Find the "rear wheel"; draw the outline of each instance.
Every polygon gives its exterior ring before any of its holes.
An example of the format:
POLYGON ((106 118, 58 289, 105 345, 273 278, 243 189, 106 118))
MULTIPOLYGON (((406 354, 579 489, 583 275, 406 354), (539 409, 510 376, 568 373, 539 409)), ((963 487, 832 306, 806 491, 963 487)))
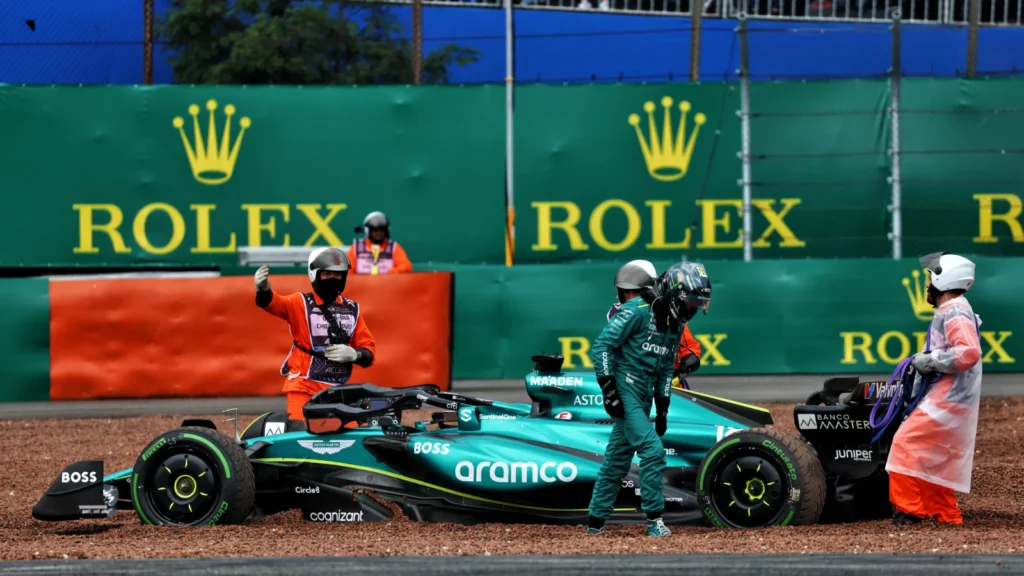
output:
POLYGON ((253 470, 244 451, 228 437, 212 429, 200 427, 182 427, 162 435, 154 440, 137 459, 131 478, 131 495, 137 513, 143 523, 161 525, 189 525, 238 524, 244 521, 252 510, 255 496, 255 483, 253 470))
POLYGON ((713 446, 701 464, 698 473, 698 496, 702 504, 704 518, 713 526, 736 528, 814 524, 821 515, 825 499, 825 480, 821 464, 806 444, 798 439, 773 429, 757 428, 731 434, 713 446))

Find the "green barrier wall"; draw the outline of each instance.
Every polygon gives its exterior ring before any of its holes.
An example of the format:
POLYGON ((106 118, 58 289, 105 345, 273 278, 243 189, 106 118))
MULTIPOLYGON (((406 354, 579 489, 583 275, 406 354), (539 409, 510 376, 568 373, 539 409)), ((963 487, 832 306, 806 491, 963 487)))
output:
POLYGON ((1024 233, 1022 211, 1024 192, 1024 172, 1021 168, 1024 143, 1024 79, 1009 78, 987 81, 908 79, 902 82, 901 147, 904 208, 908 214, 904 218, 905 254, 926 253, 937 249, 1008 255, 1024 255, 1024 233))
MULTIPOLYGON (((394 233, 416 263, 503 264, 505 212, 504 90, 500 87, 0 87, 0 168, 6 205, 0 217, 0 266, 144 264, 233 265, 238 245, 347 244, 366 213, 380 208, 392 217, 394 233), (216 101, 212 128, 207 104, 216 101)), ((648 84, 517 87, 515 117, 516 264, 692 257, 719 261, 742 258, 742 148, 738 84, 648 84)), ((750 156, 754 258, 884 258, 891 255, 891 96, 887 80, 853 80, 803 83, 759 82, 751 86, 750 156)), ((1018 169, 1024 125, 1024 79, 904 79, 901 102, 901 185, 906 256, 941 250, 984 255, 1024 255, 1024 170, 1018 169)))
POLYGON ((23 401, 49 401, 49 303, 48 280, 44 278, 27 279, 0 279, 0 304, 3 308, 5 319, 0 335, 0 358, 4 367, 4 375, 0 389, 0 402, 23 401))
MULTIPOLYGON (((924 276, 916 266, 904 261, 862 260, 788 260, 745 263, 725 260, 703 261, 713 281, 714 298, 708 315, 695 317, 690 328, 704 347, 701 375, 832 373, 872 374, 891 371, 901 359, 922 348, 931 311, 924 299, 924 276)), ((455 379, 520 378, 533 367, 529 357, 542 351, 563 353, 567 370, 590 370, 589 345, 606 323, 605 314, 616 298, 611 283, 617 264, 594 263, 565 265, 491 266, 434 266, 455 271, 456 291, 454 374, 455 379)), ((6 305, 7 321, 0 333, 0 350, 4 350, 6 376, 0 390, 0 402, 49 399, 49 298, 46 278, 34 279, 0 280, 0 302, 6 305)), ((1024 258, 977 257, 978 280, 968 297, 980 318, 985 372, 1022 372, 1024 316, 1015 287, 1024 274, 1024 258)), ((231 274, 252 274, 252 270, 233 268, 231 274)), ((655 261, 661 270, 672 262, 655 261)))
MULTIPOLYGON (((891 372, 899 361, 922 348, 932 308, 924 301, 924 274, 913 264, 883 260, 785 260, 769 262, 704 261, 715 291, 708 315, 694 318, 690 328, 705 348, 700 374, 872 373, 891 372)), ((533 367, 529 357, 542 351, 563 353, 567 369, 592 369, 586 351, 605 323, 605 314, 616 298, 612 282, 616 264, 579 264, 558 266, 456 267, 455 378, 519 378, 533 367)), ((1019 305, 1016 280, 1024 276, 1024 259, 978 258, 977 283, 968 295, 975 311, 982 319, 984 371, 1021 372, 1024 353, 1024 310, 1019 305)), ((659 270, 670 262, 657 262, 659 270)))

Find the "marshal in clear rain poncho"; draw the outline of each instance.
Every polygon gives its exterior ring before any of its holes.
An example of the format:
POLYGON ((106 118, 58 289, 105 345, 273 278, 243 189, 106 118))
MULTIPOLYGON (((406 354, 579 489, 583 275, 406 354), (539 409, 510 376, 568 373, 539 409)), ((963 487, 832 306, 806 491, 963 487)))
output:
MULTIPOLYGON (((915 478, 958 492, 969 493, 970 489, 981 393, 982 373, 980 338, 980 320, 965 297, 959 296, 942 303, 937 309, 929 329, 930 353, 924 367, 938 373, 938 379, 896 433, 886 466, 886 471, 915 478)), ((901 503, 894 501, 899 509, 901 503)))

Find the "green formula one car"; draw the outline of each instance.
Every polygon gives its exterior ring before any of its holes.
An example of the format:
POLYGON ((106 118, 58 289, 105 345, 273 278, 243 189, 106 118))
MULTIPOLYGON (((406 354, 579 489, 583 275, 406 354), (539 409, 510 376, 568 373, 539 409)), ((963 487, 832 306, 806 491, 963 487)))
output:
MULTIPOLYGON (((332 388, 315 395, 304 408, 305 422, 289 421, 284 413, 265 414, 252 421, 242 434, 225 435, 208 420, 188 420, 144 446, 132 468, 104 475, 102 460, 78 461, 63 470, 31 511, 35 519, 53 521, 112 517, 116 510, 133 510, 142 523, 190 525, 235 524, 285 510, 300 509, 306 520, 322 522, 382 521, 398 510, 416 521, 469 523, 488 522, 585 524, 593 485, 600 469, 611 424, 603 408, 598 384, 593 372, 563 372, 561 355, 534 355, 535 368, 524 379, 532 403, 506 403, 442 392, 435 386, 390 389, 363 384, 332 388), (402 414, 425 407, 437 408, 430 419, 402 426, 402 414)), ((879 383, 862 383, 854 377, 829 379, 824 389, 793 410, 800 436, 776 430, 769 410, 675 387, 665 435, 665 523, 742 527, 808 524, 889 516, 884 454, 896 427, 875 440, 867 418, 875 402, 888 402, 879 383)), ((642 522, 637 460, 623 481, 611 523, 642 522)))

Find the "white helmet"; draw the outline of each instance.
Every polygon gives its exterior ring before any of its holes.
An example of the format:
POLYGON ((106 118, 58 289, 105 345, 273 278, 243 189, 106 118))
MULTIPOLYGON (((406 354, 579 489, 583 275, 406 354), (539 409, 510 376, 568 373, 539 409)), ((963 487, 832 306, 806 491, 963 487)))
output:
POLYGON ((921 266, 930 271, 930 282, 934 289, 940 292, 951 290, 969 290, 975 280, 975 263, 961 256, 942 252, 937 252, 920 257, 921 266))
POLYGON ((350 263, 347 254, 338 248, 334 247, 321 247, 313 250, 309 253, 308 260, 308 274, 310 282, 315 284, 317 279, 317 272, 320 270, 347 272, 350 267, 350 263))
POLYGON ((614 282, 617 288, 633 290, 636 290, 653 285, 657 275, 656 269, 652 263, 646 260, 633 260, 623 265, 616 273, 614 282))

